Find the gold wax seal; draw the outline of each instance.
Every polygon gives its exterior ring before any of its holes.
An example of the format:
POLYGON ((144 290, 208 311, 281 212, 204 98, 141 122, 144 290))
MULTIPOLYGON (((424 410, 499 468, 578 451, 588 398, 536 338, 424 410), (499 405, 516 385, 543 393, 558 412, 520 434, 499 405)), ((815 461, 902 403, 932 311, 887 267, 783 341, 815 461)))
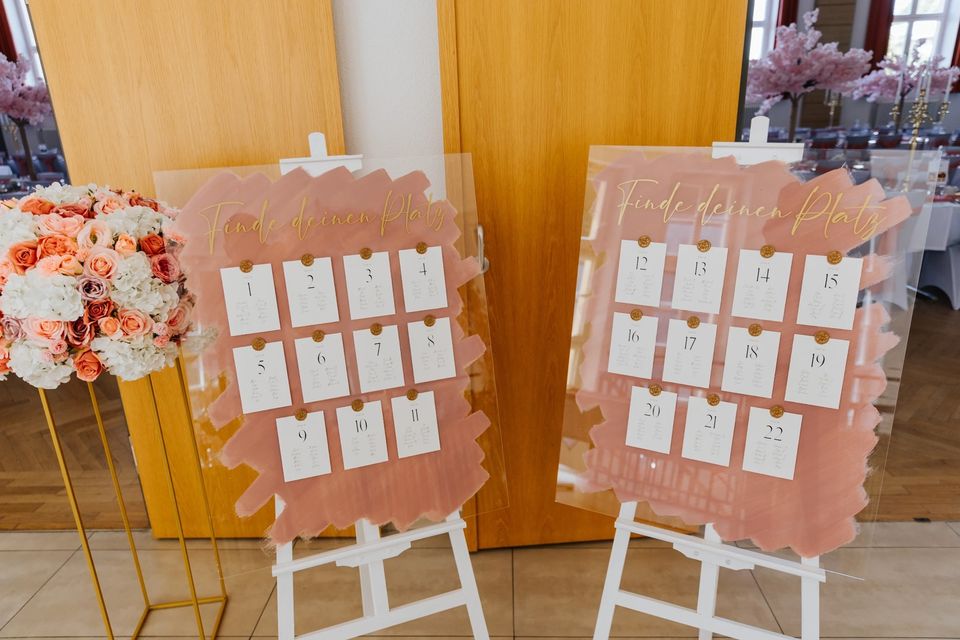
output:
POLYGON ((651 384, 648 389, 650 396, 659 396, 662 391, 662 387, 658 384, 651 384))
POLYGON ((814 337, 817 344, 821 345, 825 344, 829 341, 830 337, 829 333, 825 330, 821 330, 816 333, 814 337))
POLYGON ((761 325, 757 323, 754 323, 749 326, 748 331, 751 336, 756 337, 762 334, 762 329, 761 325))
POLYGON ((252 271, 254 265, 252 261, 246 259, 241 261, 239 267, 242 273, 248 273, 252 271))
POLYGON ((411 401, 415 401, 418 396, 418 391, 415 389, 409 389, 406 394, 407 399, 411 401))
POLYGON ((715 393, 712 393, 707 396, 707 401, 710 406, 716 406, 720 403, 720 399, 719 395, 715 393))
POLYGON ((436 322, 436 318, 432 315, 428 315, 424 318, 424 322, 425 326, 430 327, 434 326, 436 322))
POLYGON ((376 336, 380 335, 382 332, 383 326, 379 323, 374 323, 370 328, 371 333, 376 336))
POLYGON ((300 260, 303 265, 308 267, 313 265, 314 261, 314 255, 306 253, 301 256, 300 260))
POLYGON ((630 318, 634 321, 639 321, 643 317, 643 313, 640 309, 634 308, 630 313, 630 318))
POLYGON ((373 253, 371 249, 367 247, 365 247, 361 249, 359 254, 361 258, 365 260, 370 259, 373 253))
POLYGON ((322 342, 325 336, 325 332, 319 329, 312 332, 312 338, 314 342, 322 342))
POLYGON ((770 408, 770 414, 773 418, 780 419, 784 414, 784 410, 782 406, 778 405, 774 405, 774 406, 770 408))
POLYGON ((251 344, 252 348, 256 351, 260 351, 264 349, 266 345, 266 341, 263 337, 258 337, 253 340, 251 344))
POLYGON ((428 245, 424 242, 420 241, 416 246, 416 250, 418 254, 424 254, 426 253, 428 249, 428 245))
POLYGON ((643 235, 638 238, 638 245, 642 248, 648 247, 651 243, 651 239, 648 235, 643 235))
POLYGON ((296 411, 295 418, 298 421, 304 421, 308 414, 307 410, 305 408, 301 408, 296 411))
POLYGON ((775 253, 775 248, 771 245, 767 244, 760 249, 760 253, 763 258, 768 258, 772 257, 775 253))
POLYGON ((364 406, 364 402, 358 398, 353 400, 351 404, 351 408, 356 412, 358 412, 362 410, 364 406))
POLYGON ((687 326, 692 329, 696 329, 700 324, 700 320, 698 316, 690 316, 687 320, 687 326))
POLYGON ((837 250, 832 250, 827 255, 827 260, 829 264, 834 265, 839 264, 841 261, 843 256, 841 252, 837 250))
POLYGON ((701 252, 708 252, 711 248, 711 241, 704 239, 697 242, 697 249, 701 252))

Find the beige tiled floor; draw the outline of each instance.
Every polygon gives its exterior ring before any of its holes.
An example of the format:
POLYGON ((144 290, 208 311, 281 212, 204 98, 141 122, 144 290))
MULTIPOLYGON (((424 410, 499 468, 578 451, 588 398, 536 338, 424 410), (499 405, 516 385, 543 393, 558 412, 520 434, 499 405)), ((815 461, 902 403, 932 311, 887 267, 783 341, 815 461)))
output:
MULTIPOLYGON (((821 599, 823 638, 960 638, 960 523, 880 523, 866 526, 857 541, 823 559, 823 566, 831 571, 821 599)), ((576 639, 590 638, 608 559, 609 542, 479 552, 472 558, 492 638, 576 639)), ((105 637, 77 537, 73 532, 0 534, 0 638, 79 640, 105 637)), ((220 544, 230 597, 220 637, 225 639, 276 637, 275 584, 270 572, 272 556, 259 540, 225 540, 220 544)), ((799 634, 798 581, 764 570, 721 573, 718 614, 787 634, 799 634)), ((638 540, 631 542, 623 588, 688 606, 696 604, 697 564, 656 541, 638 540)), ((297 631, 301 633, 360 615, 357 570, 324 566, 297 577, 297 631)), ((439 540, 422 544, 386 563, 391 605, 398 605, 457 587, 457 580, 450 550, 439 540)), ((122 533, 97 531, 90 538, 119 638, 129 633, 141 609, 140 595, 122 533)), ((183 598, 187 592, 177 543, 153 540, 147 532, 136 533, 151 596, 156 600, 183 598)), ((453 610, 380 633, 389 638, 458 638, 470 634, 465 610, 453 610)), ((619 638, 695 638, 694 630, 620 609, 614 618, 613 635, 619 638)), ((154 612, 143 634, 151 638, 197 637, 191 609, 154 612)), ((202 594, 216 591, 213 565, 202 541, 191 543, 191 556, 202 594)), ((301 545, 302 549, 328 548, 343 542, 319 541, 301 545)), ((203 614, 208 625, 216 610, 207 605, 203 614)))

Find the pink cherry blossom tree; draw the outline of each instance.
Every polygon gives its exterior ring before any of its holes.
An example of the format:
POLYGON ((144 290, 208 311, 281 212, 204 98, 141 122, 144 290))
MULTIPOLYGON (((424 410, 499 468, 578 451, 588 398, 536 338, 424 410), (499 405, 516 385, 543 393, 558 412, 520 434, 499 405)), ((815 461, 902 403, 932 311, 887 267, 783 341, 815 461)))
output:
POLYGON ((746 92, 747 102, 759 103, 758 115, 766 114, 775 104, 787 98, 791 104, 790 125, 790 140, 795 136, 800 106, 805 95, 819 89, 844 93, 852 90, 857 80, 869 70, 870 52, 855 48, 844 53, 839 51, 837 43, 820 43, 822 33, 814 27, 818 16, 818 10, 814 10, 803 15, 804 30, 799 29, 796 23, 778 27, 774 47, 762 59, 749 61, 746 92))
POLYGON ((23 147, 30 178, 36 181, 36 173, 32 160, 32 152, 30 148, 26 130, 26 125, 38 126, 52 111, 47 86, 41 81, 34 84, 27 84, 26 77, 30 69, 29 62, 21 56, 15 63, 0 55, 0 113, 6 114, 18 127, 23 147))

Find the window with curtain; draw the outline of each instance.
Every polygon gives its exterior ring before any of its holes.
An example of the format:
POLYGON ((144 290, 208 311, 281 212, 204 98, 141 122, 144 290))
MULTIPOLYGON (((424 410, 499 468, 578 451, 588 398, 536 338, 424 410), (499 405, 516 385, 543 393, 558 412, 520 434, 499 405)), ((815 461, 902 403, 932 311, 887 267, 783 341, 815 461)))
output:
POLYGON ((751 20, 751 26, 749 48, 749 59, 754 60, 762 57, 773 47, 775 33, 778 22, 778 17, 780 6, 780 0, 755 0, 751 20))
POLYGON ((26 57, 31 66, 31 71, 26 78, 29 83, 44 78, 37 45, 34 36, 27 6, 25 0, 2 0, 3 6, 11 36, 17 52, 22 56, 26 57))
POLYGON ((890 25, 887 49, 886 53, 890 56, 908 56, 914 46, 922 41, 919 47, 920 59, 925 60, 936 54, 942 55, 948 62, 952 59, 957 39, 958 24, 960 24, 960 0, 894 0, 892 9, 893 17, 890 25))

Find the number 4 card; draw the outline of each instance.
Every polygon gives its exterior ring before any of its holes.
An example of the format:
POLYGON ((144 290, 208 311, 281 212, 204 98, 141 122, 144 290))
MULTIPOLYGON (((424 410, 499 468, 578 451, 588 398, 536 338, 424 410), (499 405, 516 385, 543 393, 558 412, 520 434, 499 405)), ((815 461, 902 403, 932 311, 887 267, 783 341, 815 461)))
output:
POLYGON ((447 307, 446 286, 442 250, 440 246, 426 247, 422 254, 418 249, 399 250, 399 259, 405 310, 410 313, 447 307))
POLYGON ((284 481, 289 482, 306 478, 329 474, 331 469, 328 444, 323 411, 307 413, 304 420, 299 420, 293 416, 278 418, 276 422, 284 481))

